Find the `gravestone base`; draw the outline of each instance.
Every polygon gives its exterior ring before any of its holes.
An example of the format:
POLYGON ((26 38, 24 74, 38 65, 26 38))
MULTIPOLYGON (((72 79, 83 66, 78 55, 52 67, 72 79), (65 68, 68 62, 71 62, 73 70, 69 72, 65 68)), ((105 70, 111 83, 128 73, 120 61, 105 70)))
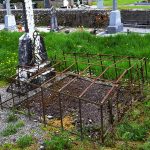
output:
POLYGON ((16 23, 15 16, 13 15, 5 15, 4 22, 5 20, 5 30, 12 30, 12 31, 16 30, 16 23))
POLYGON ((116 11, 111 11, 110 15, 110 19, 108 28, 107 29, 107 33, 110 34, 120 32, 124 31, 123 30, 123 23, 121 23, 121 15, 119 10, 114 10, 116 11))

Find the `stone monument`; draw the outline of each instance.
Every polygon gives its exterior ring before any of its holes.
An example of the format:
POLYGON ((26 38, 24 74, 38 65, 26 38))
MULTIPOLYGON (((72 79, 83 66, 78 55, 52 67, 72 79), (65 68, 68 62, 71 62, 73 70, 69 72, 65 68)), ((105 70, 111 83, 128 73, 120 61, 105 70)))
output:
MULTIPOLYGON (((50 19, 50 23, 51 31, 58 31, 59 30, 57 21, 56 10, 54 6, 53 8, 53 5, 49 2, 51 1, 47 0, 46 6, 46 8, 50 9, 51 18, 50 19)), ((46 1, 46 0, 45 0, 45 1, 46 1)))
POLYGON ((19 59, 19 63, 17 71, 17 78, 16 76, 17 81, 14 82, 12 86, 14 88, 8 87, 7 91, 11 93, 13 88, 13 92, 17 94, 21 94, 25 93, 25 89, 26 89, 24 82, 33 83, 39 85, 40 85, 46 81, 52 76, 55 74, 53 70, 55 69, 53 68, 51 68, 50 61, 48 61, 48 58, 47 53, 45 47, 44 41, 43 39, 37 31, 35 31, 34 14, 33 15, 32 1, 30 0, 24 0, 23 2, 22 0, 23 6, 24 22, 25 28, 25 32, 19 39, 19 55, 18 53, 19 59), (18 85, 18 80, 20 81, 18 85))
POLYGON ((51 7, 51 16, 50 23, 51 31, 58 31, 59 30, 58 25, 56 13, 56 9, 52 6, 51 7))
POLYGON ((99 9, 103 9, 104 8, 103 1, 104 0, 97 0, 97 8, 99 9))
POLYGON ((6 0, 6 8, 7 14, 6 14, 4 19, 5 23, 5 29, 8 30, 12 30, 10 31, 16 30, 16 23, 15 16, 11 14, 10 1, 11 0, 6 0))
POLYGON ((68 8, 69 4, 68 0, 63 0, 63 6, 68 8))
POLYGON ((109 25, 107 29, 107 32, 111 34, 114 33, 120 32, 123 31, 123 23, 121 23, 121 16, 120 12, 117 8, 117 0, 113 0, 113 9, 110 13, 110 16, 109 25))

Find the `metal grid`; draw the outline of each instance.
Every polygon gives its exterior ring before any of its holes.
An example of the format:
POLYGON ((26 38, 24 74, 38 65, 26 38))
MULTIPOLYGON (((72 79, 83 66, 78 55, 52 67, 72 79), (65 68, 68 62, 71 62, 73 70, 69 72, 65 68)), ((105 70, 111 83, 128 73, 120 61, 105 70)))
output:
MULTIPOLYGON (((11 98, 0 103, 1 109, 6 108, 15 107, 17 108, 22 107, 27 108, 29 117, 35 118, 41 120, 46 126, 47 122, 48 124, 46 116, 51 114, 61 122, 57 127, 63 130, 68 130, 64 125, 64 117, 68 115, 72 116, 75 121, 73 123, 75 128, 68 131, 78 135, 83 139, 85 137, 89 137, 92 139, 98 140, 103 143, 108 133, 113 130, 113 126, 118 122, 119 122, 124 114, 132 105, 134 101, 140 99, 143 93, 143 85, 147 78, 147 60, 143 58, 128 57, 107 55, 95 54, 69 53, 63 53, 62 58, 57 58, 56 56, 51 60, 52 66, 56 68, 56 75, 41 85, 37 85, 30 83, 20 81, 14 78, 11 79, 12 84, 16 82, 25 87, 26 91, 23 96, 18 94, 17 95, 12 92, 11 98)), ((45 67, 41 72, 47 71, 45 67)), ((38 76, 40 74, 36 74, 34 77, 38 76)), ((11 86, 12 90, 13 92, 13 86, 11 86)))

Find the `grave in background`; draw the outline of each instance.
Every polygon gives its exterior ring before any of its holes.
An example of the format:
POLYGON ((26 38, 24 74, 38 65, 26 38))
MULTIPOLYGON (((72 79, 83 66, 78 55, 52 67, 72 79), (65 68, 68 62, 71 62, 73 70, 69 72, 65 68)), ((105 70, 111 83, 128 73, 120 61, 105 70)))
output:
POLYGON ((124 31, 123 30, 123 23, 121 21, 121 16, 120 12, 117 8, 117 0, 113 0, 113 9, 110 13, 110 16, 109 25, 107 29, 107 32, 110 34, 120 32, 124 31))
POLYGON ((8 30, 12 30, 12 31, 16 30, 16 23, 15 16, 11 14, 10 1, 11 0, 6 0, 6 4, 7 16, 6 14, 4 19, 5 25, 5 29, 8 30))

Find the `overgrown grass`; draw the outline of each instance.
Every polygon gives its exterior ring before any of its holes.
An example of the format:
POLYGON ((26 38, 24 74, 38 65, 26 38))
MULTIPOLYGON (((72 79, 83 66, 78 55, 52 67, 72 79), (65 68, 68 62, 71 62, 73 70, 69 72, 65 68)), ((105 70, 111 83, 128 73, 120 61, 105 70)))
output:
MULTIPOLYGON (((144 35, 135 34, 121 35, 106 37, 97 37, 85 32, 75 32, 77 33, 72 33, 67 35, 63 33, 41 33, 44 38, 45 43, 49 58, 55 56, 56 54, 59 59, 63 59, 62 52, 62 51, 69 52, 95 53, 99 53, 117 55, 121 55, 125 56, 127 55, 131 56, 144 57, 150 58, 150 52, 149 54, 150 46, 149 42, 150 36, 150 34, 144 35)), ((0 34, 0 80, 4 80, 11 76, 11 75, 15 74, 16 70, 15 66, 18 64, 18 44, 19 38, 21 35, 20 33, 14 32, 13 33, 9 32, 1 31, 0 34)), ((105 62, 108 63, 110 62, 105 62)))
POLYGON ((50 140, 46 140, 44 143, 44 144, 46 148, 46 150, 64 150, 65 149, 70 150, 72 146, 71 143, 72 145, 71 139, 70 139, 68 134, 64 133, 60 133, 62 134, 56 134, 52 135, 51 139, 50 140))
POLYGON ((136 104, 138 105, 134 107, 133 108, 124 118, 123 122, 120 122, 122 123, 118 125, 117 130, 117 135, 118 139, 119 139, 127 141, 147 141, 148 136, 149 138, 150 122, 150 103, 148 99, 147 101, 136 104))
POLYGON ((18 120, 18 118, 16 114, 12 112, 10 113, 9 113, 7 118, 7 122, 14 122, 18 120))
POLYGON ((17 140, 17 146, 22 149, 23 149, 30 146, 32 143, 33 145, 33 137, 30 135, 25 135, 21 137, 17 140))
POLYGON ((2 136, 7 136, 11 135, 16 134, 19 129, 25 125, 24 122, 24 121, 19 120, 18 122, 14 124, 13 122, 13 124, 11 123, 6 126, 6 127, 1 133, 2 136))

